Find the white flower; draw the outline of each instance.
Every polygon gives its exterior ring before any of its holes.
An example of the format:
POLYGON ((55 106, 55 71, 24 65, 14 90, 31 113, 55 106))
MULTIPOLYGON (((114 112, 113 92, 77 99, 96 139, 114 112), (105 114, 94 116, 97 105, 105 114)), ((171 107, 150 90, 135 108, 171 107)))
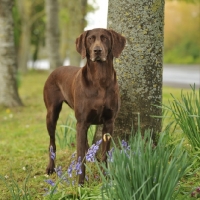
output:
POLYGON ((21 168, 25 171, 26 169, 26 167, 21 168))
POLYGON ((7 175, 5 175, 5 179, 8 179, 10 177, 7 175))

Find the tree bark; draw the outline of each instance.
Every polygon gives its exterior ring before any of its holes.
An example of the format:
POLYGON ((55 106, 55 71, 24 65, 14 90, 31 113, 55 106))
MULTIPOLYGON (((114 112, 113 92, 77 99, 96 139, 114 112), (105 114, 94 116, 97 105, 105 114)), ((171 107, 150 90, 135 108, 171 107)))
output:
POLYGON ((26 22, 22 22, 22 26, 21 30, 22 30, 20 38, 20 47, 18 53, 18 70, 23 73, 26 73, 27 71, 27 63, 29 59, 30 51, 30 36, 31 38, 30 28, 29 24, 26 22))
POLYGON ((50 65, 50 69, 52 70, 56 68, 57 67, 61 66, 61 63, 59 53, 59 33, 58 14, 58 8, 59 8, 58 4, 58 0, 45 0, 45 4, 47 20, 46 25, 46 44, 47 54, 49 59, 50 65))
POLYGON ((31 24, 30 25, 31 17, 32 17, 31 14, 32 2, 29 0, 18 0, 17 2, 17 6, 19 10, 21 21, 21 31, 19 48, 18 53, 17 59, 18 65, 18 70, 23 73, 26 73, 27 71, 27 62, 29 58, 30 52, 30 42, 31 34, 30 30, 31 24))
POLYGON ((118 82, 120 86, 121 100, 121 109, 115 124, 115 135, 123 138, 125 134, 131 134, 132 126, 136 132, 138 125, 138 115, 140 118, 140 124, 142 132, 147 129, 152 129, 153 139, 157 138, 155 134, 161 132, 161 119, 152 117, 153 116, 162 116, 162 109, 155 106, 156 105, 161 105, 162 101, 162 82, 163 60, 164 26, 164 0, 136 0, 132 1, 122 0, 109 0, 108 21, 108 28, 113 29, 125 36, 127 40, 127 44, 120 58, 115 60, 114 64, 118 77, 118 82))
POLYGON ((19 106, 23 105, 19 97, 17 88, 16 73, 17 68, 16 53, 14 44, 13 25, 12 11, 13 1, 11 0, 0 0, 0 54, 0 105, 6 106, 8 107, 19 106))
MULTIPOLYGON (((164 0, 109 0, 108 17, 108 28, 116 31, 125 36, 127 41, 126 46, 119 58, 114 60, 114 66, 117 72, 118 82, 120 87, 121 103, 121 108, 115 123, 114 138, 119 137, 125 139, 130 136, 133 128, 135 133, 138 128, 138 116, 140 119, 140 125, 142 133, 149 128, 152 132, 152 136, 155 141, 156 137, 156 134, 161 131, 161 119, 152 117, 153 116, 162 116, 162 109, 155 106, 156 105, 160 106, 162 101, 162 80, 163 62, 164 22, 164 0)), ((100 135, 102 133, 96 133, 100 135)))
POLYGON ((70 60, 70 64, 73 65, 78 66, 80 65, 81 59, 80 54, 76 51, 75 42, 76 38, 83 32, 86 25, 86 22, 85 17, 87 13, 87 0, 86 0, 66 1, 64 0, 61 2, 62 6, 67 8, 68 16, 66 21, 65 19, 65 28, 62 28, 62 40, 61 45, 62 57, 67 55, 67 56, 70 60), (69 17, 72 16, 74 17, 69 17))

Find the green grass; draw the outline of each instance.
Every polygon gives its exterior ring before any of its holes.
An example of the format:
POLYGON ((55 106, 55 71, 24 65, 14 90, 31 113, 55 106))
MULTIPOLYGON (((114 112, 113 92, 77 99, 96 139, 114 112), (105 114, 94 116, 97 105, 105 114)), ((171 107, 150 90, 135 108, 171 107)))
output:
MULTIPOLYGON (((9 108, 0 107, 0 155, 1 173, 0 171, 1 178, 5 178, 10 188, 15 187, 15 193, 18 192, 21 200, 25 191, 24 185, 28 176, 27 185, 29 189, 30 196, 34 199, 44 199, 43 195, 48 187, 44 180, 46 180, 45 171, 48 160, 48 151, 49 137, 46 129, 45 120, 46 112, 43 100, 43 86, 49 72, 44 71, 32 71, 27 74, 20 77, 20 84, 19 93, 25 107, 23 107, 8 109, 9 108)), ((57 158, 56 163, 62 166, 66 170, 70 162, 70 157, 75 149, 74 147, 69 148, 67 145, 61 148, 58 144, 57 147, 57 158)), ((193 187, 200 186, 198 181, 200 178, 200 173, 196 172, 194 175, 184 178, 184 191, 190 192, 193 187)), ((180 98, 180 89, 166 88, 164 86, 163 93, 163 101, 166 102, 171 99, 170 92, 177 98, 180 98)), ((59 126, 63 125, 69 115, 73 115, 73 111, 64 105, 58 123, 58 131, 60 130, 59 126)), ((4 200, 11 199, 11 195, 5 185, 5 181, 0 180, 0 187, 1 195, 0 199, 4 200)), ((55 179, 55 174, 50 177, 55 179)), ((181 133, 179 137, 182 137, 181 133)))
MULTIPOLYGON (((23 169, 23 167, 31 168, 31 172, 28 185, 32 187, 32 196, 39 198, 44 194, 44 188, 48 185, 44 183, 45 177, 45 171, 48 160, 47 156, 49 139, 46 129, 45 120, 46 112, 43 100, 43 86, 48 74, 47 72, 33 72, 21 77, 21 85, 19 89, 19 93, 25 107, 14 108, 10 109, 1 107, 0 110, 0 153, 1 171, 0 173, 3 177, 8 176, 7 181, 11 179, 10 175, 11 169, 16 182, 21 186, 27 175, 23 169)), ((58 155, 57 163, 65 163, 62 165, 67 167, 67 162, 66 149, 61 151, 58 146, 58 155)), ((63 111, 57 124, 60 125, 64 123, 68 114, 73 112, 64 105, 63 111)), ((2 181, 0 181, 1 199, 11 199, 2 181)))

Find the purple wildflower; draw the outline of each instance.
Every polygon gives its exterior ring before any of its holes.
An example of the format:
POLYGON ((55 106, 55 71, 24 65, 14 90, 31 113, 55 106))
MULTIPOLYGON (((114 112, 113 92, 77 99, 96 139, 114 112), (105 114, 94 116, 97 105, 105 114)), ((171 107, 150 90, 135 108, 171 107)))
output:
POLYGON ((124 150, 130 150, 130 147, 126 141, 125 142, 123 139, 121 143, 124 150))
POLYGON ((75 160, 73 160, 69 167, 67 171, 68 171, 69 178, 70 177, 72 177, 72 173, 74 164, 75 164, 75 160))
POLYGON ((98 146, 102 143, 102 139, 100 139, 100 140, 96 142, 97 147, 98 146))
POLYGON ((76 175, 77 175, 80 174, 78 175, 82 174, 81 165, 82 164, 81 161, 81 157, 79 156, 78 160, 75 166, 76 175))
POLYGON ((74 158, 76 154, 76 152, 74 152, 71 157, 72 158, 74 158))
POLYGON ((55 183, 50 179, 44 181, 47 182, 49 185, 54 186, 55 186, 55 183))
POLYGON ((51 159, 55 160, 56 156, 56 154, 53 150, 53 146, 51 144, 50 149, 50 153, 51 159))
POLYGON ((94 162, 93 153, 91 152, 89 152, 89 149, 86 155, 86 160, 90 162, 94 162))
POLYGON ((129 144, 125 141, 123 139, 121 143, 122 147, 121 154, 123 152, 128 156, 126 157, 130 157, 129 153, 127 152, 130 151, 130 145, 127 145, 129 144))
POLYGON ((99 148, 100 143, 101 145, 102 139, 98 141, 97 140, 96 144, 94 144, 89 148, 87 153, 86 156, 86 160, 90 162, 94 162, 95 160, 95 156, 99 148))
POLYGON ((108 152, 108 161, 113 162, 113 156, 112 156, 114 151, 114 147, 111 147, 113 148, 109 151, 108 152))
POLYGON ((55 173, 56 171, 57 175, 61 180, 66 182, 66 183, 70 182, 68 180, 63 174, 61 166, 60 166, 56 168, 55 169, 55 173))
POLYGON ((62 167, 60 166, 56 168, 55 167, 55 171, 60 179, 61 175, 62 177, 63 172, 62 171, 62 167))

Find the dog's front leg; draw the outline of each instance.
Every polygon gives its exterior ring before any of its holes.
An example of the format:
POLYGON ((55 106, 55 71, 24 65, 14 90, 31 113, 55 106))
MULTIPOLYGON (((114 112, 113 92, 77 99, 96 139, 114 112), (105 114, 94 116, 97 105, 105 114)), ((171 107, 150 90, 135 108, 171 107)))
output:
POLYGON ((109 151, 110 147, 111 137, 109 137, 112 136, 113 132, 114 123, 113 120, 107 120, 109 121, 105 121, 103 126, 102 135, 103 138, 102 143, 102 161, 106 161, 107 159, 107 152, 109 151), (109 134, 111 135, 109 136, 110 135, 105 135, 105 134, 109 134))
POLYGON ((85 156, 87 139, 87 131, 89 127, 90 126, 86 123, 82 122, 77 122, 77 128, 76 126, 77 130, 77 161, 81 162, 81 169, 82 173, 80 174, 79 175, 79 184, 83 184, 84 183, 85 175, 85 156))

